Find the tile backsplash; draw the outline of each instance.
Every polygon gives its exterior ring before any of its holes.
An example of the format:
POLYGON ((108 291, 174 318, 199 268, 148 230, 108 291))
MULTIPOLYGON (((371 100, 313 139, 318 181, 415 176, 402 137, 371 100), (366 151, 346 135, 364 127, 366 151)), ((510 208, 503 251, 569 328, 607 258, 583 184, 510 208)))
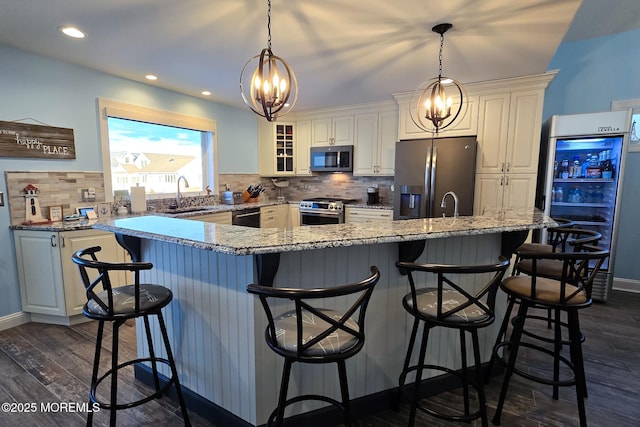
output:
POLYGON ((310 176, 304 176, 280 177, 279 180, 289 180, 289 186, 281 189, 275 186, 272 179, 250 174, 220 174, 218 190, 223 192, 227 183, 233 191, 243 191, 252 183, 261 183, 265 189, 263 197, 274 201, 280 194, 288 201, 296 201, 311 197, 317 197, 330 196, 353 199, 366 203, 367 197, 367 187, 378 185, 382 203, 391 204, 393 196, 391 189, 393 182, 393 177, 360 177, 345 173, 321 173, 310 176))
POLYGON ((44 218, 48 218, 48 206, 63 205, 63 215, 75 214, 75 208, 81 206, 94 205, 105 200, 103 172, 57 171, 6 171, 5 174, 10 212, 12 225, 20 224, 25 221, 26 204, 23 191, 26 186, 31 184, 38 188, 38 201, 44 218), (95 188, 95 202, 83 202, 83 189, 95 188))
MULTIPOLYGON (((305 198, 327 196, 355 199, 365 203, 367 199, 367 187, 377 185, 382 203, 390 204, 392 200, 391 186, 393 182, 393 177, 355 177, 351 174, 339 173, 322 173, 310 176, 278 178, 289 181, 289 186, 281 189, 275 186, 271 178, 261 177, 256 174, 219 174, 218 194, 207 195, 187 196, 183 199, 186 206, 193 206, 219 203, 221 192, 225 190, 227 183, 232 191, 242 191, 252 184, 260 183, 266 189, 261 198, 274 201, 280 195, 288 201, 298 201, 305 198)), ((38 188, 38 198, 43 217, 47 218, 49 206, 62 205, 64 216, 74 213, 77 206, 95 205, 105 201, 103 172, 57 171, 7 171, 5 174, 7 186, 7 197, 11 214, 12 225, 24 223, 26 206, 23 189, 30 183, 38 188), (95 188, 96 193, 95 202, 83 202, 83 191, 87 188, 95 188)), ((166 210, 175 200, 174 196, 169 198, 155 198, 147 201, 148 210, 166 210)), ((112 213, 120 206, 130 206, 129 200, 117 200, 112 205, 112 213)))

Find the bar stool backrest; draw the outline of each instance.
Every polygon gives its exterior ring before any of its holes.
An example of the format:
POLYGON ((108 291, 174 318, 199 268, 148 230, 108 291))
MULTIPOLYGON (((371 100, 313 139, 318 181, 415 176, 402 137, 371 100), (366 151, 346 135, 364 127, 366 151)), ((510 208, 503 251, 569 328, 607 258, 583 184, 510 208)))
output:
POLYGON ((437 278, 437 311, 436 320, 445 321, 460 312, 470 307, 475 306, 480 307, 493 321, 497 289, 510 263, 507 258, 500 257, 499 263, 487 265, 456 265, 424 264, 398 261, 395 266, 406 271, 411 289, 412 307, 418 307, 418 292, 419 288, 414 278, 414 272, 426 272, 435 274, 437 278), (468 274, 494 273, 486 283, 479 291, 472 293, 466 289, 460 284, 462 277, 468 274), (448 309, 444 308, 446 300, 445 289, 453 289, 465 297, 466 302, 453 306, 448 309))
POLYGON ((547 242, 551 247, 554 252, 559 245, 564 250, 568 236, 566 229, 572 228, 576 223, 572 220, 564 218, 552 218, 558 223, 558 227, 551 227, 547 229, 548 234, 547 237, 547 242))
POLYGON ((115 263, 104 262, 98 261, 96 254, 101 250, 101 246, 96 246, 77 251, 72 256, 73 262, 78 265, 81 277, 85 288, 88 301, 93 300, 101 307, 104 312, 106 317, 114 316, 114 290, 110 276, 110 271, 129 271, 133 273, 135 290, 134 297, 134 310, 135 314, 140 314, 140 271, 153 269, 153 264, 145 262, 115 263), (89 270, 96 270, 99 274, 92 280, 89 270))
MULTIPOLYGON (((347 352, 357 352, 361 347, 365 339, 364 326, 366 310, 375 285, 380 277, 380 273, 376 266, 371 266, 371 276, 359 282, 345 285, 323 288, 302 289, 296 288, 281 288, 251 284, 247 287, 247 291, 258 296, 262 304, 268 320, 266 339, 269 346, 278 353, 292 357, 309 359, 308 351, 331 335, 338 331, 351 335, 359 343, 347 352), (277 300, 288 300, 293 302, 296 318, 296 345, 292 355, 290 349, 285 349, 278 345, 275 309, 277 300), (353 294, 358 297, 344 310, 339 310, 342 315, 338 320, 328 314, 325 307, 318 307, 325 304, 327 299, 343 297, 353 294), (304 319, 313 315, 327 323, 327 328, 320 332, 314 331, 313 338, 309 339, 305 331, 305 324, 304 319), (354 320, 358 327, 353 327, 354 320)), ((341 353, 333 355, 337 358, 344 358, 345 354, 341 353)), ((331 359, 330 356, 318 356, 318 358, 331 359)))

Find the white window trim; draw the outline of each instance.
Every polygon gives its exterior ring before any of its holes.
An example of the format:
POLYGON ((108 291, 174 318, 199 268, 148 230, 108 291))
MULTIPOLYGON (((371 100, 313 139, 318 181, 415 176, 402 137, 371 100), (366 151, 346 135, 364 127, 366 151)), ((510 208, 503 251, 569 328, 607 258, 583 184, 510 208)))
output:
POLYGON ((203 180, 211 186, 211 190, 215 192, 218 180, 217 132, 216 121, 209 119, 148 107, 131 104, 104 98, 98 98, 99 121, 105 194, 105 202, 113 202, 113 197, 108 128, 108 117, 114 117, 189 129, 211 133, 211 140, 205 142, 205 147, 203 151, 203 180), (205 159, 214 158, 213 170, 209 167, 210 162, 205 159))
MULTIPOLYGON (((635 98, 637 99, 619 100, 612 101, 611 108, 612 111, 616 111, 627 110, 632 109, 632 113, 639 114, 640 112, 640 98, 635 98)), ((640 143, 633 141, 629 141, 628 148, 628 152, 640 152, 640 143)), ((636 132, 640 132, 640 124, 637 124, 636 132)))

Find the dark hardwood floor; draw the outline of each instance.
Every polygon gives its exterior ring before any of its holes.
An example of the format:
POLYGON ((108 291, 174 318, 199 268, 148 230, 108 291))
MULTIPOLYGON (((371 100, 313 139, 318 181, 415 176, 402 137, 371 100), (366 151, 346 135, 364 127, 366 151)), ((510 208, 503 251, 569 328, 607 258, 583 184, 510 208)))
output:
MULTIPOLYGON (((93 355, 96 325, 92 322, 72 327, 57 326, 31 323, 0 332, 0 402, 37 403, 36 412, 0 413, 0 426, 80 426, 85 424, 86 412, 56 411, 55 405, 64 402, 82 403, 86 401, 93 355), (40 402, 54 403, 49 412, 40 410, 40 402)), ((640 319, 640 294, 614 292, 607 303, 597 303, 581 312, 581 326, 586 338, 583 349, 584 353, 589 397, 586 402, 588 425, 615 427, 640 425, 640 319)), ((559 400, 553 401, 549 387, 514 376, 505 405, 502 420, 502 426, 578 426, 574 388, 561 389, 559 400)), ((118 412, 118 426, 181 426, 182 419, 174 401, 164 398, 133 409, 118 412)), ((408 409, 405 403, 398 413, 390 409, 359 419, 360 427, 386 427, 406 425, 408 409)), ((135 355, 135 328, 132 324, 124 327, 121 337, 121 355, 135 355)), ((132 374, 119 385, 122 398, 129 398, 148 388, 134 380, 132 374)), ((487 387, 489 415, 493 416, 502 378, 496 375, 487 387)), ((430 398, 432 404, 446 406, 459 394, 455 390, 430 398)), ((419 413, 417 426, 453 425, 419 413)), ((543 360, 532 354, 522 354, 529 370, 538 370, 543 360)), ((192 412, 191 421, 194 426, 225 426, 212 424, 192 412)), ((108 425, 108 413, 104 411, 95 414, 95 425, 108 425)), ((109 355, 105 350, 102 355, 106 360, 109 355)))

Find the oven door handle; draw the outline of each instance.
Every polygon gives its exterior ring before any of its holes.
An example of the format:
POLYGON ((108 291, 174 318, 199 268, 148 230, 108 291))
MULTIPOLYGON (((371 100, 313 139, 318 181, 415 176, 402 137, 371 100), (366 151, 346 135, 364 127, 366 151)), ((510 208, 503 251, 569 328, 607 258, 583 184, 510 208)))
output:
POLYGON ((251 212, 253 213, 237 214, 234 216, 237 218, 242 218, 250 216, 259 215, 260 215, 260 212, 251 212))

